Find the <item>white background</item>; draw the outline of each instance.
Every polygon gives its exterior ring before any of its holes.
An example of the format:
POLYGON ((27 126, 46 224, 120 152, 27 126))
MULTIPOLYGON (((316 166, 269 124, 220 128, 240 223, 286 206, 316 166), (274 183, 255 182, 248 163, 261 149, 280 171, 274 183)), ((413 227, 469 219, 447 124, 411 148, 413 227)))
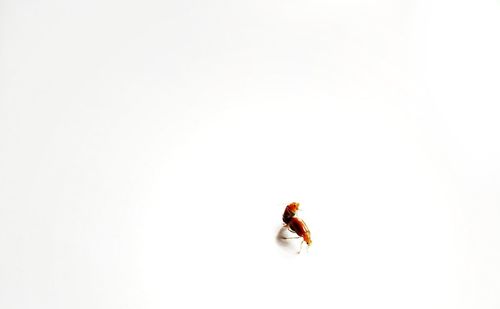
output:
POLYGON ((500 4, 494 1, 397 1, 393 0, 287 1, 53 1, 0 0, 0 308, 475 308, 500 308, 500 4), (314 242, 308 251, 296 254, 300 241, 278 241, 283 206, 292 201, 300 202, 314 242))

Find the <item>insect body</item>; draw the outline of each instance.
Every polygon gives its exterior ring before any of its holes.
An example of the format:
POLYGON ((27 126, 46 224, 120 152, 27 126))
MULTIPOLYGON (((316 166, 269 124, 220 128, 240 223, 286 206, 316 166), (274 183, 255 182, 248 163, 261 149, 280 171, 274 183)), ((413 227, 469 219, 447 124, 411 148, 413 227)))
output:
POLYGON ((303 220, 297 217, 292 217, 288 225, 289 229, 293 232, 294 232, 300 237, 302 237, 304 242, 309 246, 311 245, 312 241, 310 236, 310 232, 307 226, 303 220))
POLYGON ((285 224, 289 224, 290 221, 295 215, 298 210, 300 204, 295 202, 292 203, 286 206, 285 210, 282 217, 283 221, 285 224))

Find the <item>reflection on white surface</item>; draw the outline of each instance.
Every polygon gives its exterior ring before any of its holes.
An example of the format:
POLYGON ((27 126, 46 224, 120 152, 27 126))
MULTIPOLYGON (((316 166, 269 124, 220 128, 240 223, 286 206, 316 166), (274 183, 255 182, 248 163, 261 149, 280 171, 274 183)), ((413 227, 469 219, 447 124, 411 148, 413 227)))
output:
POLYGON ((154 2, 85 1, 79 4, 55 0, 40 2, 0 1, 0 262, 0 308, 243 308, 268 307, 307 308, 498 308, 500 283, 499 131, 500 9, 497 3, 460 4, 450 1, 352 1, 154 2), (291 200, 300 202, 304 219, 312 232, 313 243, 307 252, 295 253, 301 241, 277 242, 283 209, 291 200))

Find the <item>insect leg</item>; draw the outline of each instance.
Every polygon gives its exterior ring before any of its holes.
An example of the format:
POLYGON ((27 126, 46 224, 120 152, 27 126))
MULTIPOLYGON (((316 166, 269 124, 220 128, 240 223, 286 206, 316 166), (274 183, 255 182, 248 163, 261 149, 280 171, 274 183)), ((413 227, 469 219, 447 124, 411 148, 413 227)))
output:
POLYGON ((301 242, 300 249, 297 253, 298 254, 300 254, 303 246, 304 240, 301 242))

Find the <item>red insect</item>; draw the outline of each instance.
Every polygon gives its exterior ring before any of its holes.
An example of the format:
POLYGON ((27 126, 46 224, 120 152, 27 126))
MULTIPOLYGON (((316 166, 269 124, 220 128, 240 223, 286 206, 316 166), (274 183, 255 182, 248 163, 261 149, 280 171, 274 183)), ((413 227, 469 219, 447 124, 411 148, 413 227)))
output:
POLYGON ((303 242, 306 242, 308 246, 310 246, 312 242, 310 235, 310 232, 307 226, 303 220, 297 217, 293 217, 290 221, 288 225, 289 229, 293 232, 297 234, 298 236, 303 238, 303 242))
POLYGON ((304 241, 309 247, 312 242, 309 229, 306 224, 303 220, 295 216, 296 212, 297 212, 299 207, 299 203, 294 203, 288 204, 283 214, 283 221, 285 225, 291 232, 296 233, 299 237, 284 237, 285 239, 294 238, 303 238, 303 241, 301 243, 301 251, 304 241))
POLYGON ((284 223, 287 225, 290 221, 295 215, 299 208, 300 203, 292 202, 291 204, 287 205, 283 214, 282 218, 284 223))

